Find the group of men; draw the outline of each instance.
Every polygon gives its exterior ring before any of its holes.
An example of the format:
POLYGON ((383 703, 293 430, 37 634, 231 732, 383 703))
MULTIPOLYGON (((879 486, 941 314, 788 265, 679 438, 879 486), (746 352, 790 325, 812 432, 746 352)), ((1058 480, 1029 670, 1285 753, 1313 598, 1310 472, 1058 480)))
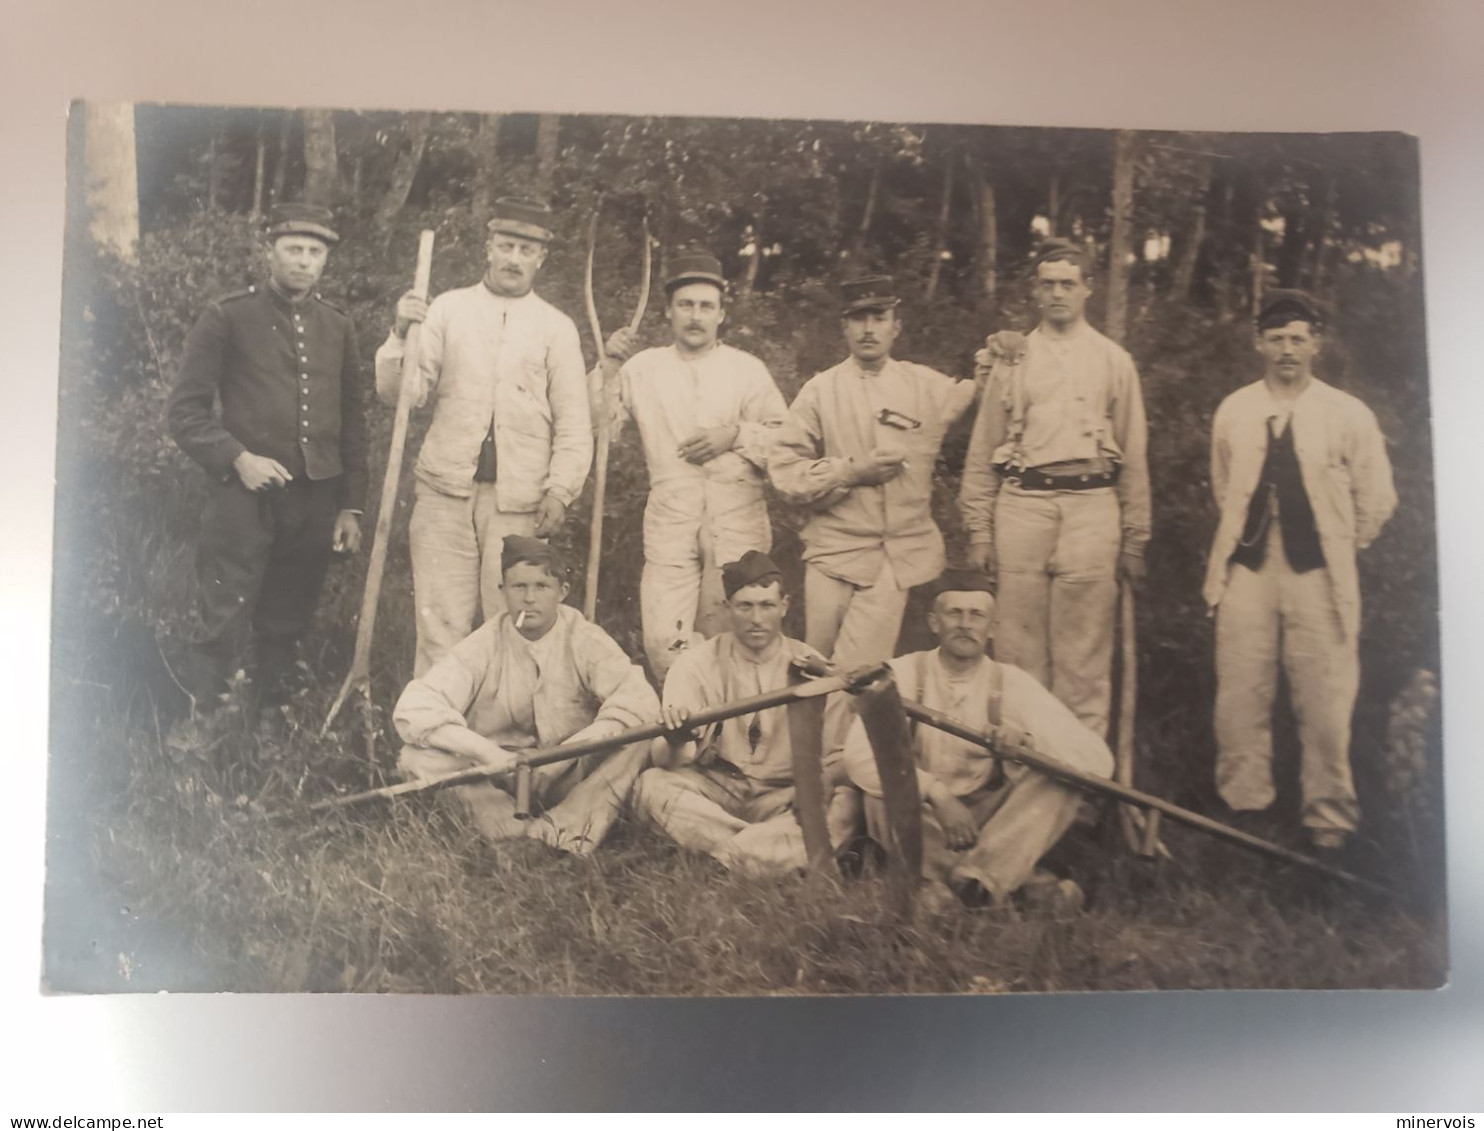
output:
MULTIPOLYGON (((1086 322, 1092 272, 1083 247, 1047 239, 1033 260, 1037 329, 989 337, 966 381, 893 356, 904 324, 890 278, 875 275, 843 284, 840 322, 848 357, 809 380, 789 406, 761 360, 718 340, 729 310, 722 264, 704 251, 671 255, 664 283, 670 344, 644 350, 626 329, 606 342, 607 364, 587 373, 575 324, 532 289, 554 236, 551 209, 537 201, 500 200, 489 223, 488 270, 480 281, 432 300, 404 294, 375 362, 376 393, 393 404, 404 380, 433 415, 419 455, 410 531, 417 637, 414 676, 394 710, 406 774, 425 777, 479 765, 497 776, 457 792, 488 837, 530 836, 581 855, 593 850, 624 806, 680 843, 736 868, 803 866, 787 709, 779 707, 693 728, 694 713, 786 686, 799 670, 845 670, 890 661, 905 694, 977 728, 1006 725, 1034 736, 1041 751, 1092 774, 1111 775, 1108 729, 1118 586, 1140 584, 1151 530, 1147 430, 1140 380, 1130 355, 1086 322), (634 422, 649 474, 640 605, 649 678, 608 636, 567 604, 568 570, 548 542, 585 486, 599 413, 612 430, 634 422), (969 538, 967 562, 950 569, 932 509, 934 470, 948 428, 974 410, 958 502, 969 538), (659 720, 667 736, 537 773, 532 820, 516 815, 512 775, 523 751, 611 735, 659 720), (790 594, 773 554, 767 490, 805 511, 802 594, 790 594), (931 584, 933 650, 895 657, 910 590, 931 584), (803 598, 804 641, 782 632, 791 599, 803 598), (419 366, 403 373, 404 338, 421 322, 419 366)), ((1324 323, 1318 304, 1302 292, 1272 291, 1262 305, 1255 336, 1264 376, 1225 399, 1213 422, 1212 483, 1220 513, 1204 594, 1217 619, 1217 786, 1233 810, 1263 810, 1273 804, 1271 722, 1278 663, 1286 670, 1303 737, 1304 823, 1320 849, 1337 850, 1359 821, 1347 750, 1358 669, 1359 596, 1354 553, 1377 536, 1395 504, 1384 440, 1368 408, 1312 375, 1324 323)), ((202 617, 189 686, 208 700, 254 636, 258 686, 269 708, 282 700, 293 641, 306 629, 331 552, 355 552, 367 473, 360 375, 351 320, 314 290, 335 236, 328 210, 284 204, 265 224, 266 283, 213 302, 193 331, 169 409, 171 433, 213 478, 199 558, 202 617)), ((924 810, 924 879, 938 898, 1001 903, 1029 881, 1052 883, 1035 866, 1076 815, 1076 792, 928 727, 912 738, 924 810)), ((829 835, 836 847, 881 826, 880 778, 848 694, 829 700, 821 732, 829 835)))

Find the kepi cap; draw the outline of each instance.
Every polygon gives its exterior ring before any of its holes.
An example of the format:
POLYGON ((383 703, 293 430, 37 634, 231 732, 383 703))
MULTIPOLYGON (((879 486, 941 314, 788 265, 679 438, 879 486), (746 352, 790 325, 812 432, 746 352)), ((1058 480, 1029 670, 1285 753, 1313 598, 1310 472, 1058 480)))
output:
POLYGON ((329 244, 338 243, 338 233, 332 228, 333 214, 329 208, 301 202, 275 204, 271 207, 263 225, 264 238, 271 240, 290 235, 310 235, 329 244))
POLYGON ((1071 240, 1059 237, 1049 237, 1039 244, 1034 255, 1033 266, 1038 267, 1044 263, 1056 261, 1074 261, 1086 276, 1090 270, 1090 260, 1085 248, 1071 240))
POLYGON ((513 198, 501 198, 495 202, 488 228, 491 234, 498 233, 513 235, 546 243, 553 240, 552 218, 553 214, 550 206, 543 202, 533 200, 513 198))
POLYGON ((722 568, 722 578, 725 595, 729 601, 739 589, 752 585, 767 584, 774 580, 779 581, 781 588, 781 571, 768 555, 756 550, 750 550, 737 561, 724 564, 722 568))
POLYGON ((1256 320, 1259 330, 1285 325, 1292 321, 1307 321, 1316 329, 1324 324, 1322 305, 1305 291, 1297 289, 1275 288, 1264 294, 1256 320))
POLYGON ((845 282, 841 287, 842 307, 842 316, 866 310, 885 310, 897 307, 901 300, 895 295, 893 279, 885 275, 873 275, 845 282))
POLYGON ((720 261, 707 251, 693 250, 673 257, 669 263, 669 274, 664 284, 664 288, 667 295, 679 286, 688 282, 705 282, 714 284, 724 291, 727 286, 720 261))

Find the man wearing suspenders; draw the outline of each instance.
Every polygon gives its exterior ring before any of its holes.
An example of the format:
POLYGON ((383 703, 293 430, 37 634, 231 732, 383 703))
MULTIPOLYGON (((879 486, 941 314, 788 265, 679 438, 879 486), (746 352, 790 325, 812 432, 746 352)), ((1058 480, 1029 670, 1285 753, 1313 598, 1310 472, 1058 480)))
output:
POLYGON ((996 580, 999 620, 996 631, 996 656, 1020 667, 1052 691, 1096 734, 1104 737, 1108 726, 1115 614, 1120 576, 1135 583, 1144 577, 1144 550, 1150 536, 1150 498, 1146 451, 1146 423, 1139 378, 1129 354, 1086 322, 1083 311, 1091 290, 1084 251, 1067 240, 1047 240, 1037 256, 1035 295, 1043 319, 1016 355, 999 359, 979 406, 958 500, 970 541, 969 559, 996 580))
MULTIPOLYGON (((916 724, 912 742, 923 809, 923 873, 927 903, 940 909, 954 905, 953 895, 969 905, 1003 905, 1022 886, 1035 890, 1034 898, 1079 907, 1082 895, 1074 882, 1037 871, 1036 864, 1072 824, 1080 802, 1078 791, 1022 766, 1001 763, 987 751, 934 728, 916 724)), ((986 575, 978 569, 949 569, 941 576, 927 623, 939 647, 890 660, 901 693, 980 731, 1004 726, 1034 736, 1038 751, 1087 773, 1110 777, 1114 761, 1106 744, 1079 722, 1069 709, 1022 669, 989 659, 985 653, 995 607, 986 575)), ((868 834, 884 844, 886 819, 879 774, 863 724, 856 718, 845 740, 844 757, 848 776, 864 793, 868 834)))

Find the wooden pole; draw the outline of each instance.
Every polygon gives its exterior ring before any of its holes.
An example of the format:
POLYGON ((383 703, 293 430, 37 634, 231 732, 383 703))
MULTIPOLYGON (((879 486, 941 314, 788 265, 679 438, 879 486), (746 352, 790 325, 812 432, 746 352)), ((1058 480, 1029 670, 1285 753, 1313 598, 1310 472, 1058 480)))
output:
POLYGON ((1111 797, 1163 815, 1179 823, 1264 855, 1291 863, 1391 899, 1397 898, 1397 893, 1379 883, 1329 865, 1320 860, 1240 831, 1151 794, 1077 769, 1034 750, 1027 735, 1005 728, 989 733, 971 728, 949 716, 911 700, 902 700, 902 706, 907 716, 991 751, 1001 758, 1019 763, 1073 787, 1092 793, 1111 797))
MULTIPOLYGON (((637 742, 652 740, 668 733, 663 724, 655 723, 609 736, 542 748, 522 756, 513 771, 499 771, 476 767, 430 779, 406 781, 392 785, 325 799, 295 810, 287 810, 269 815, 276 818, 294 812, 316 812, 355 805, 374 800, 391 800, 403 796, 485 781, 511 773, 517 775, 522 767, 533 768, 609 752, 637 742)), ((726 719, 851 689, 853 676, 832 676, 761 694, 693 713, 687 720, 686 731, 694 731, 726 719)))
MULTIPOLYGON (((354 653, 349 671, 321 729, 321 738, 326 734, 353 689, 359 691, 365 701, 367 756, 374 774, 374 716, 372 712, 370 686, 370 655, 379 598, 400 479, 401 468, 420 357, 421 323, 413 323, 407 333, 402 366, 402 376, 376 525, 374 531, 354 653)), ((420 238, 412 292, 425 299, 429 288, 435 232, 423 229, 420 238)))
MULTIPOLYGON (((594 496, 589 535, 589 545, 584 594, 583 613, 586 620, 595 621, 598 581, 600 569, 608 458, 611 445, 613 399, 616 395, 596 306, 593 281, 595 250, 601 207, 601 197, 594 209, 590 223, 584 287, 586 310, 595 347, 602 382, 599 400, 594 461, 594 496)), ((647 306, 651 286, 652 260, 651 239, 646 215, 642 224, 642 274, 640 294, 628 328, 637 334, 647 306)))

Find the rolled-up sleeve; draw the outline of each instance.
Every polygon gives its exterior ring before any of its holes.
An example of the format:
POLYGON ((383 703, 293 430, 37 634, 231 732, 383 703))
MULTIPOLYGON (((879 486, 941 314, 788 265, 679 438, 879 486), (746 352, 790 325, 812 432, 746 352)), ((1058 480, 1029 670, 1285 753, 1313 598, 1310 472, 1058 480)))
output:
POLYGON ((207 309, 189 333, 179 374, 167 400, 167 425, 172 438, 185 453, 219 481, 231 477, 234 460, 247 448, 223 426, 215 405, 225 366, 230 331, 223 312, 215 303, 207 309))
MULTIPOLYGON (((443 360, 447 304, 434 299, 419 332, 419 365, 412 394, 413 407, 422 407, 439 381, 443 360)), ((400 395, 406 342, 392 331, 377 350, 374 361, 376 394, 383 403, 395 407, 400 395)))
POLYGON ((742 401, 737 437, 732 449, 760 470, 766 471, 772 450, 788 416, 787 405, 766 367, 758 361, 751 369, 747 392, 742 401))
POLYGON ((552 455, 545 490, 568 506, 580 495, 592 462, 593 450, 593 431, 587 376, 576 326, 568 319, 562 318, 555 330, 547 351, 549 397, 552 413, 552 455))
POLYGON ((810 381, 800 392, 779 432, 768 461, 767 471, 770 481, 785 501, 797 506, 825 509, 849 495, 851 466, 848 457, 822 457, 822 430, 816 381, 810 381))

